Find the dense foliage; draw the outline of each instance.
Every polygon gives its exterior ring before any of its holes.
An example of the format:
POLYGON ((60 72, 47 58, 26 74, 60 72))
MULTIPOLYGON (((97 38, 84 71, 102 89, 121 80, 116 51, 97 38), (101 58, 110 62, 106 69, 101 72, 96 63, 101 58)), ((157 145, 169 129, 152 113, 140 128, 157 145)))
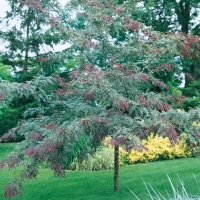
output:
MULTIPOLYGON (((178 158, 192 157, 192 152, 196 152, 194 148, 189 147, 186 141, 187 137, 185 134, 182 134, 179 140, 176 144, 172 146, 170 141, 168 137, 162 138, 164 137, 156 135, 151 133, 146 140, 142 140, 141 142, 147 149, 132 149, 128 152, 122 147, 119 148, 120 153, 119 158, 119 162, 120 166, 128 165, 138 163, 151 162, 161 160, 166 160, 178 158)), ((114 169, 114 149, 112 145, 109 145, 110 137, 107 137, 102 145, 99 147, 94 155, 88 155, 87 159, 84 159, 81 163, 75 158, 71 164, 70 169, 75 170, 95 170, 114 169)))
MULTIPOLYGON (((65 9, 55 7, 50 0, 48 4, 55 9, 55 16, 47 19, 53 21, 54 28, 65 36, 65 40, 70 42, 72 51, 77 64, 71 72, 69 82, 55 74, 50 77, 37 76, 33 80, 20 83, 11 82, 0 79, 0 89, 1 103, 4 104, 20 96, 26 98, 35 97, 42 106, 34 107, 25 111, 24 118, 19 125, 1 138, 2 141, 11 138, 15 138, 16 134, 20 135, 26 139, 19 144, 18 151, 0 163, 0 168, 8 167, 13 168, 19 165, 23 165, 24 169, 19 178, 8 184, 5 188, 5 197, 11 198, 22 193, 22 182, 37 177, 38 169, 43 163, 47 163, 57 176, 65 177, 65 171, 76 156, 80 162, 89 153, 93 153, 107 135, 112 137, 110 143, 115 147, 115 191, 118 191, 118 161, 119 145, 123 144, 127 150, 132 148, 139 149, 145 148, 140 140, 148 137, 152 131, 164 136, 168 136, 172 144, 177 142, 179 134, 183 132, 188 134, 188 140, 192 143, 199 140, 199 128, 191 124, 200 119, 200 110, 193 110, 186 112, 174 109, 168 104, 174 100, 173 95, 168 96, 170 88, 155 75, 165 73, 176 67, 175 56, 181 56, 184 36, 177 34, 164 34, 155 31, 130 17, 131 4, 115 5, 110 1, 99 0, 98 2, 72 0, 65 9), (80 16, 84 18, 84 26, 74 31, 74 23, 78 23, 80 16), (120 41, 115 39, 120 35, 122 31, 126 40, 120 41), (70 16, 71 12, 76 10, 75 15, 66 20, 66 16, 70 16)), ((44 15, 50 17, 47 9, 41 9, 44 15)), ((29 1, 24 1, 23 4, 29 4, 29 1)))
MULTIPOLYGON (((152 26, 155 30, 163 32, 176 31, 182 32, 185 36, 185 44, 183 48, 183 57, 181 57, 180 69, 184 76, 184 88, 182 91, 185 96, 189 97, 184 106, 185 109, 189 109, 190 107, 199 106, 199 98, 194 98, 198 95, 196 92, 196 85, 198 84, 200 76, 199 70, 200 66, 199 52, 200 52, 199 46, 195 48, 195 44, 199 41, 200 31, 200 26, 198 22, 200 15, 200 2, 197 0, 182 0, 178 1, 174 0, 169 1, 167 0, 162 1, 156 0, 147 0, 143 1, 137 1, 136 5, 138 5, 138 11, 132 15, 139 17, 137 18, 144 22, 148 26, 152 26), (186 50, 190 48, 189 52, 186 50)), ((170 82, 170 78, 164 78, 170 82)), ((180 76, 176 78, 180 78, 180 76)))
MULTIPOLYGON (((9 6, 9 10, 6 11, 6 16, 0 19, 0 23, 2 27, 7 27, 0 30, 1 42, 4 42, 5 46, 5 49, 2 55, 3 57, 3 63, 12 66, 12 72, 15 73, 15 79, 22 82, 30 79, 39 72, 41 73, 45 73, 49 75, 49 71, 54 71, 51 69, 53 64, 51 58, 54 45, 60 43, 61 39, 61 35, 47 23, 42 13, 40 10, 39 6, 44 6, 47 2, 42 1, 38 1, 32 2, 28 1, 28 6, 24 0, 6 0, 9 6)), ((54 1, 55 4, 59 2, 54 1)))

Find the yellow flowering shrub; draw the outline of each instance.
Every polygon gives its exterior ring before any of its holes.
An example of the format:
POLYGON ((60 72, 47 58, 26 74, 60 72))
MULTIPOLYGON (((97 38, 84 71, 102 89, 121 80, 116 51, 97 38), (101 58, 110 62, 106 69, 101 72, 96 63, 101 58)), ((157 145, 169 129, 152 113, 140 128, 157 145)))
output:
POLYGON ((190 157, 192 156, 192 151, 188 149, 187 145, 184 140, 181 140, 176 144, 172 146, 168 137, 164 138, 156 134, 156 136, 152 132, 147 139, 148 140, 142 140, 142 145, 143 145, 149 149, 147 150, 138 150, 132 149, 130 153, 127 152, 123 150, 120 151, 120 163, 121 165, 128 164, 139 163, 150 162, 160 160, 173 159, 177 158, 190 157))
POLYGON ((200 126, 200 122, 193 122, 192 125, 195 126, 200 126))

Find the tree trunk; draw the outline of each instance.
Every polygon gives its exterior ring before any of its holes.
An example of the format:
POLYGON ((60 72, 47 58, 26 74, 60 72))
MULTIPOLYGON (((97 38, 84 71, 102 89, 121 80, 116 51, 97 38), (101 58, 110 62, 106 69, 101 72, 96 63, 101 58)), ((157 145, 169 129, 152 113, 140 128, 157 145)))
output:
POLYGON ((119 188, 119 145, 115 145, 114 152, 114 191, 117 192, 118 192, 119 188))
MULTIPOLYGON (((29 42, 30 28, 30 23, 29 18, 27 23, 26 27, 27 25, 26 30, 26 34, 25 49, 25 58, 24 62, 23 73, 27 73, 28 71, 28 64, 29 54, 28 56, 29 50, 29 42)), ((31 11, 28 11, 28 18, 29 16, 29 12, 31 11)))
MULTIPOLYGON (((184 2, 183 0, 179 1, 179 3, 178 4, 176 0, 174 0, 175 9, 176 15, 177 13, 178 20, 181 26, 181 32, 188 34, 189 30, 189 25, 191 18, 191 1, 188 1, 184 2)), ((186 72, 185 73, 185 87, 188 87, 191 82, 198 79, 200 75, 199 75, 198 71, 200 67, 200 64, 198 60, 195 60, 195 58, 193 58, 193 63, 190 65, 188 65, 188 68, 186 72)))

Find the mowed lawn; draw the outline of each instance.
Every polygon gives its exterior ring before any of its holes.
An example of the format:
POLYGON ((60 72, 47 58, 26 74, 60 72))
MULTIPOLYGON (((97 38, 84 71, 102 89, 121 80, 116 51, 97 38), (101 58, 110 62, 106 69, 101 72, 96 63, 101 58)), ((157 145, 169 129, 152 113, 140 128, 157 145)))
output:
MULTIPOLYGON (((134 192, 141 200, 150 199, 147 195, 147 191, 145 188, 143 181, 144 180, 146 184, 151 186, 162 194, 167 197, 166 190, 170 193, 172 193, 169 182, 167 178, 167 174, 171 179, 176 187, 180 186, 179 178, 184 181, 184 184, 188 194, 199 195, 200 191, 195 180, 200 181, 200 160, 195 158, 189 158, 187 159, 183 159, 163 161, 126 166, 120 168, 120 190, 118 193, 113 192, 113 170, 97 171, 83 171, 79 172, 69 171, 66 172, 66 178, 62 179, 55 177, 52 171, 45 168, 41 168, 38 178, 32 181, 28 181, 24 183, 24 195, 16 198, 16 200, 107 200, 132 200, 136 199, 130 190, 134 192)), ((0 199, 3 199, 3 191, 4 185, 19 175, 20 169, 12 170, 5 169, 0 172, 0 199)), ((13 150, 15 143, 9 144, 0 144, 0 158, 1 160, 13 150)))

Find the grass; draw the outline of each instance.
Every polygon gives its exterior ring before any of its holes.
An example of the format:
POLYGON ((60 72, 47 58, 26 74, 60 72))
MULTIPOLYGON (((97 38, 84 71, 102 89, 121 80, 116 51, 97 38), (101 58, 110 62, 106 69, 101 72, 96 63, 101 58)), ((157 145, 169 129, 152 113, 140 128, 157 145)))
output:
MULTIPOLYGON (((167 176, 168 175, 175 186, 177 187, 181 186, 177 173, 182 181, 184 179, 184 186, 189 194, 197 195, 200 192, 194 179, 194 174, 197 180, 200 180, 200 163, 198 159, 192 158, 185 159, 173 160, 133 165, 120 168, 120 177, 119 181, 120 185, 120 191, 116 193, 113 192, 113 170, 79 172, 67 171, 65 179, 54 177, 52 170, 41 168, 38 178, 29 182, 25 182, 24 187, 24 195, 16 198, 16 200, 94 200, 132 200, 136 199, 130 190, 142 200, 146 200, 150 199, 143 181, 144 180, 148 187, 150 185, 156 190, 165 195, 166 195, 165 186, 169 192, 173 193, 167 176)), ((19 174, 20 169, 12 170, 6 169, 0 172, 0 199, 3 199, 3 186, 19 174)), ((14 144, 0 144, 0 159, 4 158, 14 148, 14 144)))

